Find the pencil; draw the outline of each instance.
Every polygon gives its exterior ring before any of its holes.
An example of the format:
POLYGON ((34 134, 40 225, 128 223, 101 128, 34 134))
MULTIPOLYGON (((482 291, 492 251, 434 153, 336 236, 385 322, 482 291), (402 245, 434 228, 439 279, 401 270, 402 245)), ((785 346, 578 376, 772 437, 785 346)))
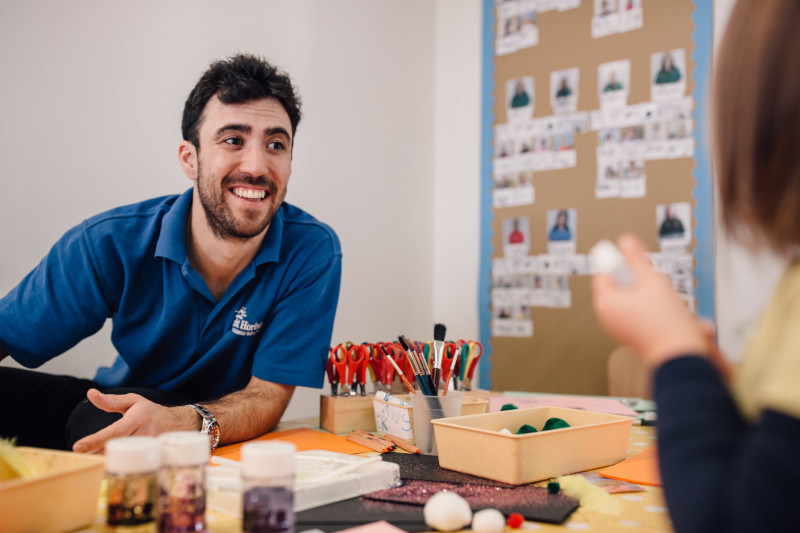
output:
POLYGON ((355 434, 351 433, 346 436, 346 439, 350 441, 368 448, 381 453, 389 451, 389 449, 371 440, 355 434))
POLYGON ((421 453, 420 449, 416 446, 410 442, 394 435, 389 434, 385 434, 384 438, 390 441, 402 449, 412 453, 421 453))
POLYGON ((358 436, 369 439, 377 444, 382 445, 393 450, 396 446, 393 441, 363 430, 354 430, 352 433, 358 436))

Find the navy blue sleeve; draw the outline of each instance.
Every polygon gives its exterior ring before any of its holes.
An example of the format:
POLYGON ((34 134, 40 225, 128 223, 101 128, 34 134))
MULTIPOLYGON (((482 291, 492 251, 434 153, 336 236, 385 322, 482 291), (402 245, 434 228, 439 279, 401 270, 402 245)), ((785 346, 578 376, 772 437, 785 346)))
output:
POLYGON ((685 356, 667 362, 655 372, 655 398, 658 408, 658 439, 659 461, 666 501, 677 533, 777 531, 797 531, 800 526, 795 510, 800 499, 800 420, 771 410, 766 410, 758 423, 751 425, 743 420, 730 393, 717 372, 705 357, 685 356))
POLYGON ((34 368, 57 356, 100 329, 111 312, 101 281, 97 273, 87 242, 83 223, 69 230, 30 273, 0 301, 0 343, 13 359, 24 366, 34 368))

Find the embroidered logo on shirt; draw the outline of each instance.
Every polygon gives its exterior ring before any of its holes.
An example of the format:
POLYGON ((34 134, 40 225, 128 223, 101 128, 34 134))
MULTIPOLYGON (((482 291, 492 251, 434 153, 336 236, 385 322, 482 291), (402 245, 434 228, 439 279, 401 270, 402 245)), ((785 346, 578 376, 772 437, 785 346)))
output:
POLYGON ((232 332, 237 335, 244 336, 251 336, 256 334, 261 328, 262 322, 255 323, 251 324, 246 318, 247 316, 246 307, 244 306, 236 312, 236 315, 232 325, 232 332))

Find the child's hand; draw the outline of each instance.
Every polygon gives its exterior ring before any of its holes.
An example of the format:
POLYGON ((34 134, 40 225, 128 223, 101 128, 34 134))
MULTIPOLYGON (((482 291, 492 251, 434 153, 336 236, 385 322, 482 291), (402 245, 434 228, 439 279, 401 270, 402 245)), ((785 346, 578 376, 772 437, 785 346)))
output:
POLYGON ((594 307, 600 322, 608 333, 643 356, 651 366, 656 367, 667 360, 678 356, 690 354, 706 355, 709 351, 707 340, 697 318, 688 309, 673 288, 668 278, 654 269, 646 255, 645 247, 639 239, 631 235, 623 235, 618 242, 619 249, 626 261, 634 279, 632 286, 620 286, 610 275, 599 273, 594 275, 592 281, 594 307))

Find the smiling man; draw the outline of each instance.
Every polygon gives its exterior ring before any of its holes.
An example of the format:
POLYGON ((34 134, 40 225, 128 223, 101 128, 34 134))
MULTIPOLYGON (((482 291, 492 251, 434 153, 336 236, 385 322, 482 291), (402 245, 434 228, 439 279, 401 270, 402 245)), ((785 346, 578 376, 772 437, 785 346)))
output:
POLYGON ((185 103, 178 160, 194 187, 184 193, 121 207, 96 216, 69 230, 35 269, 0 302, 0 358, 9 355, 24 367, 36 368, 100 329, 107 318, 113 321, 112 341, 118 353, 112 367, 99 369, 92 380, 0 366, 0 436, 17 438, 18 444, 88 452, 102 450, 108 438, 130 435, 154 435, 173 430, 198 430, 210 434, 212 446, 249 439, 271 430, 280 419, 296 386, 321 387, 340 285, 341 253, 337 237, 330 228, 284 200, 291 171, 294 136, 301 116, 299 100, 287 76, 265 61, 245 54, 215 63, 204 73, 185 103))

